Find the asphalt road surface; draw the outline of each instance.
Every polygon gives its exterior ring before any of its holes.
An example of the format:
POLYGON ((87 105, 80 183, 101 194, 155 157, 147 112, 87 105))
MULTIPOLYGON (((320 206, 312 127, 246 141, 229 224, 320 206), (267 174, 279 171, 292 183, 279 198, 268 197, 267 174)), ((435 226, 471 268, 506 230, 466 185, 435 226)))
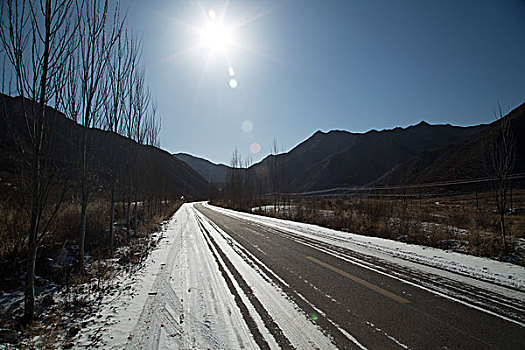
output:
MULTIPOLYGON (((299 236, 292 232, 223 214, 198 204, 194 207, 202 213, 209 222, 217 226, 259 260, 260 269, 269 269, 268 274, 293 302, 312 318, 333 341, 338 348, 349 349, 364 347, 371 349, 409 348, 416 349, 525 349, 525 331, 522 312, 524 306, 502 300, 501 296, 437 276, 424 273, 349 250, 299 236), (459 293, 468 296, 469 303, 453 296, 459 293), (356 341, 348 341, 353 337, 356 341)), ((285 340, 279 344, 285 348, 285 340)), ((232 273, 235 278, 243 278, 232 273)))

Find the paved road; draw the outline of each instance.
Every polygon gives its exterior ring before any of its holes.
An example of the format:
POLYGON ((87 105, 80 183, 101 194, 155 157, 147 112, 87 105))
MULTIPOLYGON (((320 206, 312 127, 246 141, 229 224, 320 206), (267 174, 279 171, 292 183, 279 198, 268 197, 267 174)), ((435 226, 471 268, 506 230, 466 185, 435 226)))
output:
POLYGON ((289 231, 226 215, 197 204, 196 208, 211 222, 230 236, 260 261, 258 268, 272 270, 267 273, 296 304, 312 318, 334 342, 338 348, 359 348, 359 344, 369 349, 411 348, 416 349, 525 349, 525 331, 523 319, 523 306, 507 302, 497 295, 436 276, 426 274, 348 250, 298 236, 289 231), (468 302, 456 297, 446 297, 449 293, 457 295, 459 291, 473 301, 468 302), (356 342, 349 341, 349 337, 354 337, 356 342), (436 288, 428 288, 432 283, 436 288))

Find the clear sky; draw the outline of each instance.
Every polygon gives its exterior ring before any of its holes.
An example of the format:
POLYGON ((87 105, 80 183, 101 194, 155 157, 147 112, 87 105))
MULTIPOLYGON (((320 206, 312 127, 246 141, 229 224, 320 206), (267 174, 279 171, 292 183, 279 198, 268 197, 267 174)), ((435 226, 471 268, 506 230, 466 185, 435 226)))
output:
POLYGON ((507 110, 525 102, 525 0, 429 0, 257 1, 121 0, 122 8, 127 9, 131 27, 143 32, 144 54, 148 82, 157 98, 162 119, 161 146, 170 152, 185 152, 227 165, 234 149, 256 162, 268 155, 274 138, 282 150, 287 151, 319 130, 341 129, 356 132, 412 125, 422 120, 435 124, 471 125, 492 122, 498 99, 507 110), (255 143, 261 144, 260 152, 252 153, 249 146, 255 143), (212 33, 205 31, 208 25, 217 25, 212 33), (231 78, 237 83, 236 89, 229 86, 231 78))

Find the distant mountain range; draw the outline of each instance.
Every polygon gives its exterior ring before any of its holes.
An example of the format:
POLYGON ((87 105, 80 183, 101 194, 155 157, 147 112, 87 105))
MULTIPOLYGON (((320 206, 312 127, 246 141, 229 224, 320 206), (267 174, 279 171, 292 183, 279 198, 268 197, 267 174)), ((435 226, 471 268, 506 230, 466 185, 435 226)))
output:
POLYGON ((228 173, 230 167, 222 164, 217 164, 213 163, 208 160, 202 158, 196 157, 186 153, 176 153, 172 155, 178 159, 186 163, 209 182, 220 188, 225 185, 228 173))
MULTIPOLYGON (((265 192, 273 191, 272 177, 278 176, 279 187, 274 189, 283 192, 299 192, 328 189, 339 187, 403 185, 476 178, 487 176, 487 148, 491 135, 495 133, 499 127, 498 121, 485 125, 463 127, 448 125, 431 125, 423 121, 416 125, 380 131, 373 130, 365 133, 354 133, 337 130, 326 132, 318 131, 288 152, 277 155, 270 155, 250 168, 256 174, 265 192)), ((525 103, 504 117, 510 121, 515 143, 515 154, 514 173, 525 172, 525 103)), ((177 154, 176 157, 186 162, 209 181, 222 184, 227 181, 228 167, 224 165, 217 165, 203 159, 186 154, 177 154)))
MULTIPOLYGON (((487 151, 494 136, 501 133, 500 128, 501 119, 481 128, 478 132, 436 150, 422 152, 405 162, 398 165, 372 183, 372 185, 393 185, 406 183, 429 183, 465 179, 478 178, 492 175, 490 171, 490 156, 487 151)), ((514 161, 512 173, 517 174, 525 172, 525 102, 504 117, 509 123, 514 146, 514 161)))
MULTIPOLYGON (((431 125, 425 122, 404 128, 356 133, 338 130, 326 132, 318 131, 288 152, 269 156, 249 168, 257 182, 258 191, 301 192, 343 187, 370 187, 391 186, 477 178, 489 176, 487 148, 492 136, 499 130, 500 120, 490 124, 465 127, 446 125, 431 125)), ((152 174, 156 179, 161 179, 170 186, 172 193, 184 194, 202 198, 208 195, 211 183, 220 189, 226 184, 230 170, 229 166, 218 164, 184 153, 171 154, 154 147, 140 145, 125 137, 96 129, 89 129, 90 153, 95 155, 97 167, 102 179, 111 161, 107 149, 121 150, 117 159, 122 172, 130 157, 142 154, 139 172, 152 174)), ((82 127, 58 112, 53 140, 55 157, 69 163, 79 162, 79 140, 82 127)), ((0 176, 13 171, 13 142, 8 139, 3 113, 17 113, 21 108, 21 99, 0 95, 0 176)), ((509 121, 515 144, 514 173, 525 173, 525 102, 504 117, 509 121)))
MULTIPOLYGON (((474 134, 484 128, 484 126, 468 127, 464 128, 447 125, 432 125, 422 122, 418 125, 379 132, 374 130, 363 134, 353 133, 343 131, 317 132, 311 137, 287 153, 277 156, 277 163, 284 168, 285 181, 289 181, 288 187, 294 191, 307 191, 341 187, 364 186, 382 176, 400 164, 409 160, 423 152, 436 150, 474 134)), ((272 157, 268 157, 258 164, 254 165, 257 174, 263 175, 269 172, 271 165, 272 157)))

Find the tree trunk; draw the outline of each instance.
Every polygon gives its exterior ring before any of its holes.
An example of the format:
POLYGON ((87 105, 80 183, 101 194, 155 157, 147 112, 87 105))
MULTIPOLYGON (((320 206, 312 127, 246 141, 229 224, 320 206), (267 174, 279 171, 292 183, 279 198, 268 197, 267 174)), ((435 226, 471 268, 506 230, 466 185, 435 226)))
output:
POLYGON ((84 265, 85 247, 85 240, 87 224, 87 208, 88 202, 87 193, 83 191, 82 195, 81 220, 80 234, 79 247, 79 260, 81 271, 84 272, 85 264, 84 265))
MULTIPOLYGON (((138 224, 138 197, 136 193, 135 194, 134 199, 135 197, 134 212, 134 222, 133 220, 134 225, 134 229, 137 230, 138 224)), ((144 205, 144 203, 141 204, 144 205)))
POLYGON ((110 205, 109 234, 109 247, 110 255, 113 255, 114 249, 113 243, 114 245, 113 232, 114 215, 115 207, 115 182, 113 178, 111 186, 111 201, 110 205))
POLYGON ((83 274, 85 266, 84 264, 85 244, 86 227, 87 211, 88 199, 87 176, 87 126, 84 126, 83 134, 82 139, 82 158, 81 191, 82 206, 81 211, 81 222, 79 238, 79 259, 80 267, 83 274))
POLYGON ((35 303, 34 278, 34 274, 36 263, 36 254, 37 250, 36 237, 36 231, 31 227, 29 238, 28 247, 28 255, 27 266, 26 279, 25 296, 24 301, 25 305, 24 314, 26 322, 30 323, 34 319, 35 303))
MULTIPOLYGON (((114 245, 113 247, 114 242, 113 233, 115 210, 115 203, 116 171, 116 157, 115 150, 112 150, 112 156, 111 179, 111 200, 110 207, 109 230, 109 252, 112 257, 114 250, 114 245)), ((116 139, 115 137, 112 139, 116 139)))
POLYGON ((34 133, 32 163, 32 203, 30 223, 30 227, 28 235, 28 254, 25 291, 24 296, 24 314, 26 322, 30 323, 34 319, 35 305, 34 276, 36 263, 37 243, 37 238, 39 223, 42 211, 41 206, 42 202, 40 180, 41 182, 41 171, 40 166, 44 123, 45 119, 45 106, 46 98, 47 78, 50 52, 51 10, 51 0, 46 0, 45 19, 45 33, 42 72, 40 83, 40 97, 38 114, 33 117, 34 133))
POLYGON ((28 249, 24 305, 24 314, 26 322, 31 323, 34 318, 35 302, 34 279, 34 275, 36 263, 37 241, 37 237, 41 211, 41 190, 40 181, 41 173, 40 164, 41 142, 42 136, 44 115, 45 111, 43 101, 41 101, 39 115, 34 117, 34 129, 35 131, 33 143, 32 168, 32 173, 31 184, 32 188, 31 199, 31 211, 30 226, 28 234, 28 249))
POLYGON ((505 254, 507 250, 506 243, 506 234, 505 219, 505 215, 507 196, 507 191, 505 187, 503 190, 501 201, 502 199, 502 203, 500 213, 500 219, 502 238, 503 247, 503 251, 505 254))
MULTIPOLYGON (((37 241, 36 239, 38 230, 40 215, 39 216, 40 198, 40 193, 39 182, 38 177, 33 180, 32 209, 29 234, 28 235, 28 252, 27 261, 26 280, 24 300, 24 314, 26 322, 30 323, 34 318, 35 304, 34 275, 36 263, 37 241)), ((38 165, 33 172, 33 176, 39 176, 38 165)), ((38 157, 34 156, 33 162, 39 163, 38 157)))
POLYGON ((126 218, 127 240, 129 243, 130 239, 130 217, 131 203, 131 199, 130 201, 131 196, 128 195, 127 205, 126 214, 126 218))

